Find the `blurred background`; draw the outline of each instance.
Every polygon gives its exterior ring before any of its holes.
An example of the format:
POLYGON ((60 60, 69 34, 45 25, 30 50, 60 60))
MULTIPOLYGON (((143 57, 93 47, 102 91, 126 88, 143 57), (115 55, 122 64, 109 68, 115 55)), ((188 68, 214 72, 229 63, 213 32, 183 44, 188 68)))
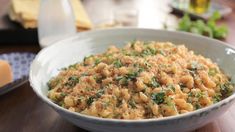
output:
MULTIPOLYGON (((192 32, 203 35, 222 40, 226 40, 227 42, 234 43, 235 39, 232 37, 235 33, 235 15, 234 11, 235 5, 235 0, 165 0, 161 1, 153 0, 80 0, 69 0, 70 4, 72 8, 77 32, 81 32, 91 30, 107 28, 126 27, 152 28, 156 29, 177 30, 192 32), (214 13, 216 25, 207 27, 209 19, 210 20, 214 13), (217 28, 217 25, 222 25, 222 27, 218 27, 221 32, 215 33, 217 37, 213 36, 213 28, 217 28), (187 17, 193 20, 201 20, 193 24, 188 28, 189 23, 186 17, 187 17), (200 30, 205 27, 209 30, 205 32, 200 30), (183 15, 185 15, 183 20, 183 15)), ((49 1, 57 3, 61 0, 48 0, 48 2, 38 0, 0 0, 0 46, 11 45, 22 46, 26 45, 35 46, 35 47, 39 45, 37 30, 39 16, 40 12, 47 16, 52 12, 54 16, 63 16, 63 10, 67 8, 55 8, 49 1), (44 2, 47 6, 42 9, 39 4, 44 2), (43 11, 49 12, 47 13, 43 13, 43 11)), ((53 19, 57 18, 53 16, 49 18, 51 22, 58 21, 53 19)), ((46 21, 42 25, 48 25, 46 21)), ((59 3, 62 5, 66 3, 59 3)))

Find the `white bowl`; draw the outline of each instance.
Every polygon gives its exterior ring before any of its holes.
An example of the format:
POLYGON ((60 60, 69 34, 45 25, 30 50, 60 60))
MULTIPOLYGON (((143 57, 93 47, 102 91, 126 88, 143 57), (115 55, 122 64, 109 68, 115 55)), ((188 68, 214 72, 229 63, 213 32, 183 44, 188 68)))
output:
POLYGON ((92 131, 113 132, 140 132, 147 131, 145 132, 159 131, 163 132, 176 131, 187 131, 195 129, 202 126, 223 114, 232 104, 235 98, 235 94, 211 106, 188 113, 175 116, 167 117, 160 119, 127 120, 111 119, 106 119, 84 115, 79 113, 69 111, 55 104, 47 98, 48 88, 46 84, 50 78, 58 73, 60 69, 71 64, 82 61, 83 58, 88 55, 104 52, 109 45, 114 44, 119 47, 121 47, 127 42, 135 39, 142 40, 169 41, 178 44, 185 44, 190 49, 205 56, 210 58, 220 66, 225 73, 232 77, 232 81, 234 82, 235 74, 234 65, 235 67, 235 50, 231 47, 220 41, 219 41, 204 37, 187 33, 179 32, 172 32, 160 30, 128 28, 121 28, 119 29, 99 30, 80 33, 71 37, 57 42, 51 46, 42 50, 36 57, 31 66, 30 75, 30 83, 35 93, 46 103, 57 111, 61 116, 79 127, 92 131))

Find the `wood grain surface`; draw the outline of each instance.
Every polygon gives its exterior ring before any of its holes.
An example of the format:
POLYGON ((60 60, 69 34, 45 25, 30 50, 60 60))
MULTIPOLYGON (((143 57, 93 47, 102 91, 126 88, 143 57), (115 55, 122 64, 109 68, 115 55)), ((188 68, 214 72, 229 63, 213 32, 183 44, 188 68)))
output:
MULTIPOLYGON (((28 82, 14 90, 4 95, 0 96, 0 132, 85 132, 87 131, 80 128, 68 122, 62 118, 51 108, 46 104, 41 101, 32 90, 28 82)), ((143 27, 158 28, 161 23, 163 18, 159 12, 164 12, 164 10, 168 10, 166 7, 168 3, 166 2, 155 0, 89 0, 83 0, 86 9, 93 22, 103 21, 111 16, 109 13, 114 7, 125 6, 134 6, 142 9, 142 13, 139 19, 141 21, 140 25, 143 27)), ((235 103, 227 112, 220 116, 218 114, 218 119, 194 131, 195 132, 235 132, 235 103)), ((233 12, 228 16, 219 22, 224 23, 229 26, 229 36, 224 40, 230 44, 235 46, 235 0, 222 0, 218 1, 233 8, 233 12)), ((40 49, 37 44, 34 44, 26 46, 0 46, 0 54, 4 53, 17 51, 24 52, 24 51, 37 53, 40 49)), ((0 15, 5 12, 9 4, 9 0, 0 0, 0 15)), ((0 20, 0 27, 4 25, 0 20)))

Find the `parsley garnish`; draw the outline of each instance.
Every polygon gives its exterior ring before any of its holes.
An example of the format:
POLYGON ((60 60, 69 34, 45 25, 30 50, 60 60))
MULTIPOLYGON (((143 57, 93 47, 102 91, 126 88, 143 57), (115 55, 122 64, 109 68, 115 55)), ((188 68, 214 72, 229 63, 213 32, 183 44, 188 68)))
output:
POLYGON ((226 97, 230 96, 233 92, 233 84, 229 82, 226 82, 228 83, 220 84, 220 91, 222 95, 222 97, 226 97))
POLYGON ((101 61, 100 59, 96 59, 94 64, 95 66, 99 64, 101 61))
POLYGON ((175 87, 171 84, 166 87, 170 89, 174 92, 175 92, 175 87))
POLYGON ((201 108, 201 106, 198 102, 197 104, 196 102, 195 107, 196 110, 201 108))
POLYGON ((62 92, 60 95, 62 97, 68 96, 67 95, 67 93, 62 92))
POLYGON ((147 85, 150 87, 157 88, 155 87, 160 87, 160 85, 156 79, 156 77, 154 77, 150 80, 152 81, 147 85))
POLYGON ((76 76, 71 76, 70 78, 69 76, 67 83, 66 81, 65 86, 74 87, 78 82, 79 84, 79 78, 76 76))
POLYGON ((89 106, 94 102, 94 97, 92 96, 88 98, 87 103, 89 106))
POLYGON ((104 93, 104 89, 100 89, 96 94, 88 98, 87 103, 89 105, 91 105, 94 101, 96 99, 100 98, 104 93))
POLYGON ((161 93, 156 93, 152 94, 151 99, 152 97, 152 99, 156 104, 160 104, 164 102, 165 93, 163 92, 159 92, 161 93))
POLYGON ((129 105, 133 108, 137 108, 136 105, 135 101, 134 100, 130 100, 129 103, 129 105))
POLYGON ((141 52, 141 56, 144 56, 142 57, 150 55, 155 55, 157 52, 155 49, 148 47, 141 52))
POLYGON ((218 72, 216 68, 209 68, 208 75, 213 76, 215 76, 218 72))
POLYGON ((213 96, 213 102, 215 103, 221 101, 221 94, 215 94, 217 95, 213 96))
POLYGON ((120 60, 118 58, 117 60, 113 62, 114 67, 118 68, 122 67, 122 64, 120 60))

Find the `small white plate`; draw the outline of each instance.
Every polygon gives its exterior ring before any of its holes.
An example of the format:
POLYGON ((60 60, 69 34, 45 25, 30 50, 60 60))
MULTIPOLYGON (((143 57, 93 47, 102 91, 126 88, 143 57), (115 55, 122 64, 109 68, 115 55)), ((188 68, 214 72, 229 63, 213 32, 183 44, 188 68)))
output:
POLYGON ((13 82, 10 83, 2 87, 0 87, 0 95, 2 95, 18 87, 28 81, 28 77, 29 69, 31 63, 35 56, 35 54, 26 52, 23 53, 15 52, 13 53, 0 54, 0 60, 5 60, 9 62, 13 71, 13 82))

